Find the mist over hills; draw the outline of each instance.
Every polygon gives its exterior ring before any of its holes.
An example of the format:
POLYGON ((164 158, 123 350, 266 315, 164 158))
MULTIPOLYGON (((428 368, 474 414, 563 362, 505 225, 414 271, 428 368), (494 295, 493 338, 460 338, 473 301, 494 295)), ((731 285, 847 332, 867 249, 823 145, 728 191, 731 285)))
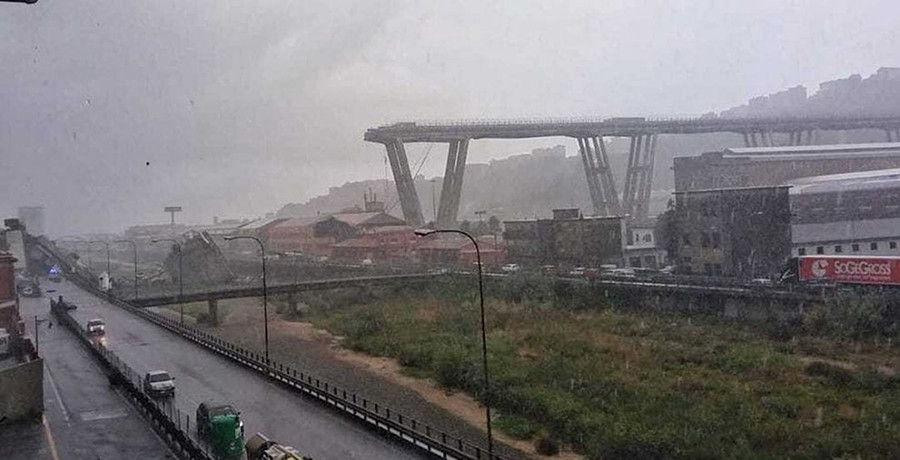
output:
MULTIPOLYGON (((590 215, 592 208, 581 161, 573 144, 567 149, 564 145, 514 154, 502 160, 467 164, 458 220, 476 220, 475 212, 483 210, 502 219, 549 217, 553 208, 577 207, 590 215)), ((865 79, 857 74, 841 79, 821 83, 817 91, 810 96, 803 85, 750 99, 747 104, 727 109, 713 116, 728 117, 788 116, 848 116, 866 114, 888 115, 900 113, 900 68, 884 68, 865 79)), ((651 215, 663 211, 673 188, 672 159, 677 156, 687 156, 744 145, 742 137, 734 134, 721 133, 696 135, 659 135, 651 208, 651 215)), ((362 205, 364 193, 374 192, 380 200, 386 202, 389 213, 402 217, 394 182, 382 179, 353 182, 330 188, 328 194, 313 198, 305 203, 292 203, 284 206, 276 213, 281 216, 309 216, 336 212, 349 207, 362 205)), ((432 220, 435 213, 432 203, 440 202, 441 177, 429 178, 419 176, 414 179, 426 222, 432 220)), ((885 142, 885 134, 879 130, 846 132, 822 132, 818 134, 818 143, 885 142)), ((627 162, 628 140, 621 138, 607 139, 617 189, 621 191, 627 162)), ((775 134, 775 143, 787 143, 787 136, 775 134)))

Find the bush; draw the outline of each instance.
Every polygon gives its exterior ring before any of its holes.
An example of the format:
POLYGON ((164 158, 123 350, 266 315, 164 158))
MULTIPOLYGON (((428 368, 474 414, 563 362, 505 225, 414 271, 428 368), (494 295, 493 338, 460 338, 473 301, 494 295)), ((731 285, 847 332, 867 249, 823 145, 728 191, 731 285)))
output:
POLYGON ((535 448, 538 454, 548 456, 553 456, 558 455, 560 450, 558 445, 556 441, 545 435, 541 435, 535 442, 535 448))

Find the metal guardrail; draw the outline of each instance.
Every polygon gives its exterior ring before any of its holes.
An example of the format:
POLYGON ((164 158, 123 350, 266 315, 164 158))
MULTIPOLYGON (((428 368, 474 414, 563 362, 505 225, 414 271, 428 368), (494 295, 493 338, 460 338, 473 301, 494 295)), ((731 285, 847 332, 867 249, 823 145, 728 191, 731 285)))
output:
MULTIPOLYGON (((205 348, 262 374, 267 378, 312 398, 376 431, 417 447, 438 458, 450 460, 467 460, 474 459, 507 460, 496 453, 489 457, 486 449, 423 423, 388 407, 335 386, 304 372, 270 359, 267 366, 262 355, 231 343, 199 329, 182 325, 177 321, 151 311, 137 307, 126 301, 101 291, 80 274, 74 273, 68 277, 70 281, 91 293, 205 348)), ((44 251, 58 259, 52 248, 43 247, 44 251)), ((37 239, 35 244, 44 245, 37 239)))
POLYGON ((124 389, 127 397, 150 423, 154 430, 166 441, 176 454, 186 459, 214 460, 209 444, 192 436, 190 418, 189 414, 182 413, 168 400, 161 401, 152 398, 142 391, 140 375, 100 342, 92 340, 85 329, 70 315, 63 304, 59 304, 51 299, 51 312, 61 324, 71 330, 103 365, 108 374, 110 381, 124 389))

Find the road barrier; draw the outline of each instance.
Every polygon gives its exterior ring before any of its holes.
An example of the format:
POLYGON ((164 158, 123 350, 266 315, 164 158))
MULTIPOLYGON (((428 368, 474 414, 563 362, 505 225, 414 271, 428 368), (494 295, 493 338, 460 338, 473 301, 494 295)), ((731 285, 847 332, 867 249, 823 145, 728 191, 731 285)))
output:
MULTIPOLYGON (((388 407, 340 388, 304 372, 270 359, 268 365, 262 355, 221 339, 205 331, 181 324, 177 321, 149 310, 137 307, 124 300, 102 291, 83 274, 72 271, 67 273, 67 278, 78 286, 107 301, 195 343, 258 372, 270 379, 322 403, 338 412, 362 423, 370 429, 416 447, 436 457, 444 459, 473 459, 506 460, 495 452, 490 458, 486 449, 416 420, 388 407)), ((33 241, 47 254, 68 266, 53 249, 39 239, 33 241)), ((92 343, 81 328, 67 313, 63 316, 70 319, 72 327, 81 332, 83 338, 92 343)), ((100 344, 95 344, 98 353, 114 356, 100 344)), ((139 384, 134 391, 144 398, 148 397, 140 391, 139 384)), ((114 358, 118 364, 127 368, 118 358, 114 358)))
POLYGON ((59 323, 71 330, 102 364, 111 384, 117 385, 124 390, 124 394, 151 424, 153 428, 169 445, 179 457, 187 459, 211 460, 215 458, 211 451, 209 445, 192 435, 190 416, 181 412, 168 399, 162 401, 154 399, 142 391, 141 376, 131 368, 98 340, 94 340, 81 325, 69 314, 64 302, 57 302, 51 299, 51 311, 59 323))

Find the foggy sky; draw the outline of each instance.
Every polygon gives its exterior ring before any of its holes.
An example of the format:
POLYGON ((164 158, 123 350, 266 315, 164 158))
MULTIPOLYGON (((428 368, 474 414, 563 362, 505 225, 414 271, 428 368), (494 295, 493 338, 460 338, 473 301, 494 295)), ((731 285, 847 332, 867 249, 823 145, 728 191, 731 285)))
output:
MULTIPOLYGON (((384 148, 361 141, 366 128, 398 120, 587 115, 664 115, 695 114, 737 106, 751 97, 802 84, 813 90, 822 81, 898 64, 897 6, 895 1, 595 1, 542 2, 518 0, 485 2, 416 1, 180 0, 127 1, 41 0, 37 5, 0 4, 0 208, 0 216, 13 216, 18 205, 45 205, 49 230, 57 235, 87 231, 118 231, 131 224, 167 222, 162 206, 183 205, 181 220, 192 223, 211 222, 212 217, 256 217, 290 202, 301 202, 345 181, 384 177, 384 148)), ((555 139, 525 142, 472 142, 468 161, 481 162, 532 146, 560 143, 555 139)), ((446 147, 438 144, 421 172, 428 175, 441 175, 446 147)), ((417 164, 427 146, 409 146, 411 164, 417 164)))

